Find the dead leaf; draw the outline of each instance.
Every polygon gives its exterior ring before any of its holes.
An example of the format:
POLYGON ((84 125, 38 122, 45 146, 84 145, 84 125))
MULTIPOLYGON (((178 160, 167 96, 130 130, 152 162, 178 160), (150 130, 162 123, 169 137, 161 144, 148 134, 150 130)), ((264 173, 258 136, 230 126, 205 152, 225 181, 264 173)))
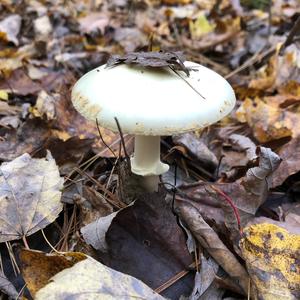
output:
MULTIPOLYGON (((61 139, 67 140, 69 138, 73 136, 77 136, 81 139, 94 139, 95 143, 94 143, 93 147, 99 154, 100 150, 102 152, 101 157, 112 157, 113 155, 107 147, 103 143, 101 139, 95 122, 90 121, 85 118, 74 109, 68 93, 68 97, 60 97, 58 101, 55 104, 56 113, 55 124, 58 129, 63 133, 65 133, 65 138, 58 136, 61 139)), ((119 146, 119 133, 116 133, 101 127, 99 127, 103 139, 107 145, 110 145, 113 150, 118 154, 119 146)), ((131 137, 128 136, 124 136, 125 142, 127 143, 131 137)))
POLYGON ((126 53, 134 51, 136 51, 136 49, 142 45, 146 45, 147 43, 147 36, 141 31, 137 28, 131 27, 120 27, 115 29, 114 34, 114 40, 120 44, 124 49, 126 53))
POLYGON ((107 231, 109 228, 113 219, 114 219, 118 212, 114 212, 106 216, 102 217, 91 223, 81 228, 81 232, 84 239, 87 244, 91 245, 94 249, 99 250, 102 252, 106 252, 108 251, 108 247, 105 238, 107 231))
POLYGON ((77 263, 72 267, 61 272, 50 279, 53 281, 36 293, 36 300, 52 300, 62 299, 66 297, 70 297, 74 299, 80 299, 85 298, 88 293, 88 299, 97 299, 101 300, 110 299, 119 299, 123 298, 132 300, 136 299, 163 300, 165 298, 156 293, 141 281, 131 276, 126 275, 109 268, 91 258, 87 258, 87 259, 77 263))
POLYGON ((19 44, 19 42, 17 37, 19 33, 21 25, 22 20, 20 16, 16 14, 12 14, 4 19, 0 22, 0 39, 5 40, 5 41, 14 43, 17 47, 19 44))
POLYGON ((185 72, 188 77, 189 75, 189 70, 185 67, 184 63, 185 59, 182 52, 164 52, 133 52, 126 54, 123 56, 118 55, 114 55, 107 61, 106 68, 112 67, 121 64, 132 64, 147 67, 159 68, 166 67, 170 67, 185 72))
POLYGON ((189 156, 199 162, 212 169, 216 168, 218 164, 218 161, 215 155, 207 146, 204 142, 193 133, 186 133, 181 135, 172 137, 173 141, 176 145, 184 146, 187 149, 189 156))
POLYGON ((260 147, 256 154, 259 162, 258 166, 252 167, 248 169, 245 175, 235 182, 229 183, 211 183, 201 182, 191 188, 182 189, 182 193, 179 199, 183 206, 188 205, 189 199, 194 200, 190 205, 199 212, 204 213, 206 220, 214 220, 217 224, 221 224, 225 217, 226 228, 230 230, 234 241, 239 238, 239 229, 237 223, 237 215, 222 193, 228 196, 238 211, 240 222, 242 228, 254 217, 258 209, 266 200, 268 191, 271 187, 273 173, 278 167, 281 161, 278 155, 273 152, 268 148, 260 147), (221 206, 223 210, 224 215, 218 210, 221 206), (210 206, 210 210, 206 209, 210 206))
POLYGON ((19 118, 19 116, 7 116, 0 119, 0 126, 7 127, 11 127, 15 129, 18 128, 21 122, 19 118))
POLYGON ((190 32, 192 39, 198 39, 213 31, 215 27, 215 25, 209 22, 204 14, 200 14, 195 21, 191 20, 190 19, 189 26, 190 32))
POLYGON ((18 239, 32 234, 44 228, 55 220, 62 209, 62 203, 60 202, 63 179, 59 176, 59 172, 54 159, 49 152, 46 158, 42 159, 32 159, 29 154, 24 154, 11 162, 2 164, 0 168, 0 189, 1 199, 0 203, 3 214, 0 219, 0 241, 3 242, 18 239))
POLYGON ((294 81, 299 83, 300 77, 300 69, 299 62, 300 52, 298 48, 293 44, 284 50, 284 54, 282 55, 279 54, 280 47, 277 47, 276 53, 271 57, 267 66, 264 65, 256 74, 257 74, 256 78, 251 80, 249 86, 256 89, 263 90, 268 90, 273 91, 277 89, 278 90, 288 83, 290 81, 294 81))
MULTIPOLYGON (((147 194, 144 193, 138 197, 134 204, 123 209, 114 217, 106 234, 106 240, 109 251, 104 257, 99 253, 105 264, 119 271, 135 277, 141 280, 152 288, 156 289, 179 272, 186 269, 191 262, 191 256, 187 248, 183 231, 179 226, 169 206, 165 201, 165 194, 162 192, 159 193, 147 194)), ((189 293, 192 287, 192 280, 191 276, 186 276, 185 278, 168 288, 163 294, 165 297, 177 298, 183 293, 189 293)))
POLYGON ((16 130, 12 129, 7 131, 0 144, 0 159, 3 161, 7 161, 12 160, 26 152, 30 154, 40 149, 43 145, 46 140, 50 137, 51 133, 51 129, 47 123, 40 119, 36 118, 34 119, 30 119, 26 121, 16 130))
POLYGON ((273 175, 272 187, 275 187, 280 185, 290 176, 300 171, 300 137, 299 137, 292 139, 289 143, 285 144, 279 151, 278 154, 282 159, 282 161, 280 165, 273 175))
POLYGON ((36 39, 39 40, 47 40, 53 29, 49 18, 48 15, 44 15, 35 19, 33 22, 35 34, 36 39))
POLYGON ((297 113, 283 109, 281 109, 278 105, 270 104, 263 99, 257 97, 253 100, 249 99, 249 98, 244 101, 237 111, 237 115, 238 119, 242 122, 245 120, 252 129, 255 137, 259 142, 263 143, 277 139, 288 137, 296 137, 300 135, 300 119, 297 113))
POLYGON ((234 255, 224 244, 220 239, 214 230, 206 223, 201 215, 196 208, 192 205, 186 205, 182 206, 179 206, 179 210, 180 216, 184 221, 195 237, 201 245, 215 260, 234 280, 238 286, 242 289, 245 294, 247 294, 248 286, 248 275, 244 267, 240 264, 238 260, 234 255))
POLYGON ((19 252, 19 258, 21 262, 21 268, 22 274, 29 290, 32 296, 35 297, 36 293, 42 288, 47 285, 49 281, 52 277, 58 273, 63 270, 71 267, 78 262, 87 258, 83 253, 73 252, 61 253, 47 254, 39 251, 23 249, 19 252))
POLYGON ((35 299, 40 300, 56 300, 68 298, 77 299, 88 299, 97 299, 101 300, 108 299, 148 299, 163 300, 164 298, 152 290, 139 280, 130 276, 121 273, 107 267, 95 260, 81 253, 75 252, 71 252, 55 254, 47 254, 37 251, 27 250, 23 250, 20 255, 22 262, 24 276, 28 287, 35 299))
POLYGON ((41 117, 46 116, 47 120, 52 120, 54 119, 56 114, 55 107, 55 102, 59 99, 59 95, 57 94, 53 94, 49 95, 45 90, 41 90, 38 95, 36 102, 35 107, 32 108, 31 113, 32 113, 34 117, 41 117))
POLYGON ((192 1, 190 0, 162 0, 162 3, 169 5, 185 5, 190 3, 192 1))
POLYGON ((300 266, 299 262, 300 248, 300 235, 292 234, 285 229, 281 227, 281 223, 274 224, 266 223, 266 217, 258 224, 252 225, 244 229, 244 237, 240 243, 243 256, 246 261, 247 266, 255 293, 257 298, 270 299, 299 299, 300 295, 300 266))
POLYGON ((219 168, 219 174, 221 174, 223 182, 233 182, 241 177, 245 176, 247 170, 257 164, 257 160, 256 147, 252 140, 245 136, 237 134, 233 134, 228 137, 229 144, 224 145, 222 149, 222 157, 221 162, 219 168))
POLYGON ((240 17, 232 18, 222 21, 220 25, 217 24, 215 31, 207 34, 198 40, 192 40, 183 35, 182 34, 181 39, 183 46, 196 51, 202 50, 203 51, 208 50, 218 45, 224 44, 232 39, 241 30, 240 25, 240 17), (226 29, 221 31, 217 31, 218 27, 223 27, 226 29))
POLYGON ((0 114, 3 115, 16 115, 21 112, 21 108, 13 105, 9 105, 7 102, 1 101, 0 102, 0 114))
POLYGON ((12 283, 8 280, 4 274, 0 274, 0 291, 7 295, 11 298, 13 299, 17 299, 18 297, 18 293, 16 289, 12 283))
POLYGON ((195 285, 192 293, 189 298, 189 300, 198 300, 207 290, 210 287, 214 280, 216 276, 216 274, 219 268, 218 264, 211 258, 207 258, 202 254, 201 253, 200 259, 201 263, 200 265, 201 267, 200 272, 196 272, 195 279, 195 285))
POLYGON ((105 30, 105 29, 109 24, 111 27, 110 17, 107 13, 103 13, 97 12, 99 13, 91 13, 84 17, 79 19, 80 27, 81 31, 84 33, 90 33, 94 32, 98 30, 100 31, 100 33, 104 34, 105 30))

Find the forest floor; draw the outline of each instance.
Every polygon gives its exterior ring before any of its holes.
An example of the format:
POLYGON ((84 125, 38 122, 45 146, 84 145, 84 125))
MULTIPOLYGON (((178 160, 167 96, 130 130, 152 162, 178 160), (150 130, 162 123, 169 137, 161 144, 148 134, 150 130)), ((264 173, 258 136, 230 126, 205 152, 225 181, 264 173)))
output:
MULTIPOLYGON (((0 6, 0 299, 179 299, 300 299, 300 42, 300 5, 298 0, 215 0, 90 0, 80 1, 46 0, 42 1, 1 0, 0 6), (170 165, 170 170, 162 176, 158 192, 148 193, 140 187, 140 178, 131 174, 125 154, 132 155, 134 138, 130 135, 108 130, 88 121, 75 110, 71 101, 71 91, 74 84, 83 74, 105 63, 111 55, 148 51, 166 53, 183 52, 186 60, 199 63, 219 73, 231 84, 236 94, 237 102, 232 112, 219 122, 197 131, 163 138, 161 142, 162 160, 170 165)), ((171 98, 177 92, 170 90, 167 96, 171 98)))

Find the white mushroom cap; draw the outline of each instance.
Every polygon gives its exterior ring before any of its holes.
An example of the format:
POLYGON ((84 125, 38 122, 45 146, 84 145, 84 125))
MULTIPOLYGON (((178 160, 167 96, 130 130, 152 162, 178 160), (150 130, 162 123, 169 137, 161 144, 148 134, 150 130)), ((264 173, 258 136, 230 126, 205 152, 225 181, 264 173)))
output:
POLYGON ((189 78, 183 71, 177 71, 180 76, 169 68, 161 69, 124 64, 107 68, 103 65, 87 73, 76 83, 72 91, 72 100, 76 109, 88 119, 95 121, 97 117, 99 125, 117 132, 116 117, 120 124, 123 132, 138 135, 151 135, 155 136, 176 134, 195 130, 209 125, 216 122, 225 116, 233 109, 236 100, 234 92, 229 83, 222 77, 210 69, 195 63, 186 61, 184 66, 192 68, 189 78))

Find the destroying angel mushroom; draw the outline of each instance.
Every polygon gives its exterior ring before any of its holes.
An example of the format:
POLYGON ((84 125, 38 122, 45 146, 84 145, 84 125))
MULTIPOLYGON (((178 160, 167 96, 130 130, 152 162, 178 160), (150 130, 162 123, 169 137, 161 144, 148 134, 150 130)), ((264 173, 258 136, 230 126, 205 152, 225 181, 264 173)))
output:
POLYGON ((217 73, 203 66, 187 61, 183 64, 189 69, 189 76, 182 71, 175 71, 168 67, 161 68, 145 67, 138 65, 132 65, 122 64, 107 68, 105 64, 89 72, 77 81, 72 91, 72 101, 75 108, 86 118, 93 121, 97 121, 103 127, 115 131, 119 131, 115 119, 116 117, 121 127, 122 132, 135 135, 134 155, 131 159, 131 172, 144 177, 143 182, 147 191, 158 191, 159 175, 168 171, 169 166, 160 160, 160 136, 168 136, 200 129, 218 121, 228 114, 233 109, 236 100, 234 92, 229 83, 217 73))

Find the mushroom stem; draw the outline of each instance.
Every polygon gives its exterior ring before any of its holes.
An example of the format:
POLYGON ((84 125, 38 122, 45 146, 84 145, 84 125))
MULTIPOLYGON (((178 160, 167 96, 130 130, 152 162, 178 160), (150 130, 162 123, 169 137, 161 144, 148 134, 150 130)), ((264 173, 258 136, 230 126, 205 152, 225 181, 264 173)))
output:
POLYGON ((161 162, 160 159, 160 136, 135 136, 135 140, 134 155, 131 159, 131 171, 138 175, 144 176, 144 185, 146 189, 150 192, 158 190, 158 176, 168 171, 169 167, 168 165, 161 162))

